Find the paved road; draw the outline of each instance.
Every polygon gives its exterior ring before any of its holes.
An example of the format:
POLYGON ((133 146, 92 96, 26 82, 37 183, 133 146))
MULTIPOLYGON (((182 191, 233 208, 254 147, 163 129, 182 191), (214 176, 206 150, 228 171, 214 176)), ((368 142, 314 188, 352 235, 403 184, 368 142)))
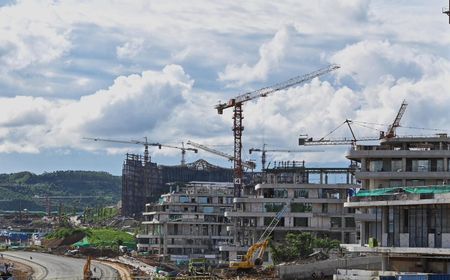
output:
MULTIPOLYGON (((33 276, 35 280, 41 280, 45 279, 50 280, 74 280, 83 279, 83 267, 86 261, 85 259, 80 259, 54 255, 41 253, 14 251, 16 252, 9 251, 2 254, 6 257, 16 259, 16 260, 32 267, 35 272, 33 276)), ((91 270, 96 270, 93 276, 108 280, 119 280, 120 278, 116 270, 108 266, 95 261, 91 262, 91 270)))

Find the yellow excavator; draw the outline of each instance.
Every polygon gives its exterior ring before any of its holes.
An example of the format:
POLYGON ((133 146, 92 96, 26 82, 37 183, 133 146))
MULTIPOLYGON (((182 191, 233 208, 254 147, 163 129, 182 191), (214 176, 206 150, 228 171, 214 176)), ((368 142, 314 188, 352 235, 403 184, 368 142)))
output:
POLYGON ((249 270, 254 268, 263 264, 263 256, 266 249, 269 243, 270 237, 271 234, 279 222, 286 212, 290 204, 291 203, 287 203, 276 215, 272 220, 263 233, 257 242, 250 246, 246 254, 247 255, 242 256, 240 260, 234 261, 230 261, 229 266, 230 269, 241 270, 249 270))
MULTIPOLYGON (((90 256, 88 256, 85 264, 83 270, 83 280, 99 280, 99 278, 95 277, 93 277, 93 274, 91 270, 91 265, 92 257, 90 256)), ((95 272, 95 269, 94 270, 95 272)))
POLYGON ((229 265, 229 268, 234 269, 238 269, 245 270, 255 268, 253 267, 262 265, 263 261, 263 255, 269 243, 269 239, 264 240, 264 241, 253 244, 248 250, 246 254, 247 255, 244 255, 240 261, 231 261, 229 265), (255 257, 256 254, 256 259, 255 257))

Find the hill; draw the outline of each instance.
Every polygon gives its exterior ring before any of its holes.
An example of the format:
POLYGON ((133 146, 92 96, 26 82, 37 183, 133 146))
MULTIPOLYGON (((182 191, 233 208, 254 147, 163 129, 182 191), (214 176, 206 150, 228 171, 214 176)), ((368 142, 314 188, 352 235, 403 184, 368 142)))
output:
POLYGON ((121 177, 112 175, 106 172, 84 171, 58 171, 39 175, 28 172, 23 172, 8 174, 0 174, 0 210, 19 210, 25 208, 29 210, 45 210, 45 199, 38 199, 35 197, 58 196, 97 196, 94 198, 76 198, 60 200, 53 202, 52 211, 56 210, 60 201, 63 202, 65 210, 83 209, 86 207, 97 207, 115 204, 120 200, 121 194, 121 177))

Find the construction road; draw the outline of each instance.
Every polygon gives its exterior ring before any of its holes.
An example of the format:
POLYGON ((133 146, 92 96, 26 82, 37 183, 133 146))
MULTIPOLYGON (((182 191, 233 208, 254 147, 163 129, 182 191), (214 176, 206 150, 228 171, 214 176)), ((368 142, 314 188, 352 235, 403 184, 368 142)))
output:
MULTIPOLYGON (((35 252, 7 251, 9 252, 3 252, 4 257, 15 260, 29 266, 34 270, 33 279, 38 280, 44 279, 53 280, 59 279, 60 280, 70 280, 83 279, 83 269, 86 259, 80 259, 35 252)), ((100 263, 94 260, 91 264, 91 270, 95 270, 93 276, 102 279, 120 280, 120 278, 116 270, 109 266, 100 263)))

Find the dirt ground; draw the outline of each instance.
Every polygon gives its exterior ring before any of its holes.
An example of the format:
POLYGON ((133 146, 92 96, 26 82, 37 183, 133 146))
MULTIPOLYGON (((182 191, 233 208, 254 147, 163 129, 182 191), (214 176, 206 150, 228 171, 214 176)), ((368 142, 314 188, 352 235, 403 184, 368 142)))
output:
POLYGON ((28 266, 23 264, 16 261, 11 260, 5 257, 6 258, 0 258, 0 264, 9 263, 7 264, 12 264, 14 267, 13 273, 14 279, 19 280, 27 280, 32 274, 32 268, 28 266))

